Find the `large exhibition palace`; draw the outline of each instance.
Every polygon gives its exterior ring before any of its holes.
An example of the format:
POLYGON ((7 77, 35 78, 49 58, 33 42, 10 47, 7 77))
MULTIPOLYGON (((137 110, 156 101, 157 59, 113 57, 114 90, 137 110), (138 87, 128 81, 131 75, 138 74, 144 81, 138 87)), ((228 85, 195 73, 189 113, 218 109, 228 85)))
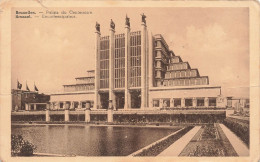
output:
POLYGON ((115 23, 111 19, 110 28, 110 34, 105 36, 101 35, 100 30, 100 24, 96 23, 95 42, 95 70, 88 71, 86 76, 76 78, 76 84, 68 85, 64 85, 64 93, 51 94, 50 105, 50 109, 84 109, 89 104, 92 110, 99 109, 106 109, 110 108, 115 110, 124 109, 142 109, 175 108, 226 108, 228 102, 227 98, 222 96, 220 86, 211 86, 208 76, 201 75, 196 67, 191 67, 187 61, 183 61, 180 56, 172 51, 168 46, 166 41, 161 34, 157 34, 153 35, 148 32, 146 21, 146 17, 143 13, 139 31, 131 31, 130 24, 130 19, 126 16, 125 25, 125 33, 116 34, 115 23))

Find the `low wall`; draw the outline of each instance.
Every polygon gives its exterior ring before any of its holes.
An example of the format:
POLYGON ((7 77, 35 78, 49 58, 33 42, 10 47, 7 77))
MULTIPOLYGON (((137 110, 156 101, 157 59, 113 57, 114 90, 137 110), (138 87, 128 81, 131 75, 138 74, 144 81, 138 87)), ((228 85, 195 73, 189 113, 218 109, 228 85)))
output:
MULTIPOLYGON (((198 123, 196 124, 205 123, 211 123, 222 122, 226 117, 226 112, 218 110, 184 110, 162 111, 157 111, 112 111, 113 123, 127 123, 131 124, 146 123, 198 123)), ((67 117, 65 114, 66 111, 47 111, 43 111, 37 112, 39 111, 12 112, 12 121, 51 121, 49 122, 58 121, 67 121, 65 122, 72 121, 76 122, 81 121, 85 121, 86 114, 88 118, 92 122, 106 122, 108 118, 107 111, 95 111, 91 110, 89 113, 85 113, 85 111, 67 111, 67 117), (46 120, 46 116, 50 116, 47 118, 46 120)))
POLYGON ((46 117, 45 114, 29 115, 13 115, 12 113, 11 117, 11 121, 19 122, 20 121, 45 121, 46 118, 44 117, 46 117))
POLYGON ((156 156, 166 149, 167 148, 173 143, 176 141, 185 134, 193 128, 193 126, 187 126, 189 127, 182 128, 182 129, 167 136, 145 147, 135 152, 128 156, 156 156))

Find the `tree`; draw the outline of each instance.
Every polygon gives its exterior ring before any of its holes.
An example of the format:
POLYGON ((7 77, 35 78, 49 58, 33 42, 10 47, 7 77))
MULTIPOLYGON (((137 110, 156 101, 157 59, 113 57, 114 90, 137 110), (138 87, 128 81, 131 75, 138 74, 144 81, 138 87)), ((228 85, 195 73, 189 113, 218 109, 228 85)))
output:
POLYGON ((36 146, 33 145, 33 144, 26 140, 25 141, 21 135, 11 135, 11 155, 14 156, 32 156, 34 151, 36 150, 36 146))

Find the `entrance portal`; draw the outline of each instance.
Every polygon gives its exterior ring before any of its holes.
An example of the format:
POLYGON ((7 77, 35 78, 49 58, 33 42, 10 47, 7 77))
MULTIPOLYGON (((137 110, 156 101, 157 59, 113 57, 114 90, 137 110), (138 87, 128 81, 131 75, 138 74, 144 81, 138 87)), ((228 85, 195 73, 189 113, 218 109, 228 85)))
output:
POLYGON ((100 99, 101 105, 101 109, 108 109, 109 101, 109 93, 100 93, 100 99))
POLYGON ((124 108, 125 100, 124 92, 117 92, 115 93, 116 99, 116 108, 119 109, 123 109, 124 108))
POLYGON ((131 108, 140 108, 141 106, 141 91, 139 90, 135 90, 131 92, 131 108))

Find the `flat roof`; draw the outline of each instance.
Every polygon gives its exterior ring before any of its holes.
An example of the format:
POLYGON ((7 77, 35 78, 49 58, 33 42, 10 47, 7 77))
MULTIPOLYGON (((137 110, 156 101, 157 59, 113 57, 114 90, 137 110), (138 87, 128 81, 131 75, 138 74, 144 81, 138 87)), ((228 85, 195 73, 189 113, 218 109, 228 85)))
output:
POLYGON ((80 91, 66 92, 59 92, 51 94, 49 95, 63 95, 76 94, 94 94, 94 91, 92 90, 88 90, 86 91, 80 91))
POLYGON ((82 85, 86 85, 95 84, 93 83, 81 83, 79 84, 72 84, 62 85, 65 86, 73 86, 82 85))
POLYGON ((210 89, 212 88, 217 89, 221 89, 221 86, 204 85, 195 85, 193 86, 175 86, 169 87, 171 86, 154 87, 149 88, 150 91, 154 91, 167 90, 180 90, 184 89, 182 90, 195 89, 210 89))

